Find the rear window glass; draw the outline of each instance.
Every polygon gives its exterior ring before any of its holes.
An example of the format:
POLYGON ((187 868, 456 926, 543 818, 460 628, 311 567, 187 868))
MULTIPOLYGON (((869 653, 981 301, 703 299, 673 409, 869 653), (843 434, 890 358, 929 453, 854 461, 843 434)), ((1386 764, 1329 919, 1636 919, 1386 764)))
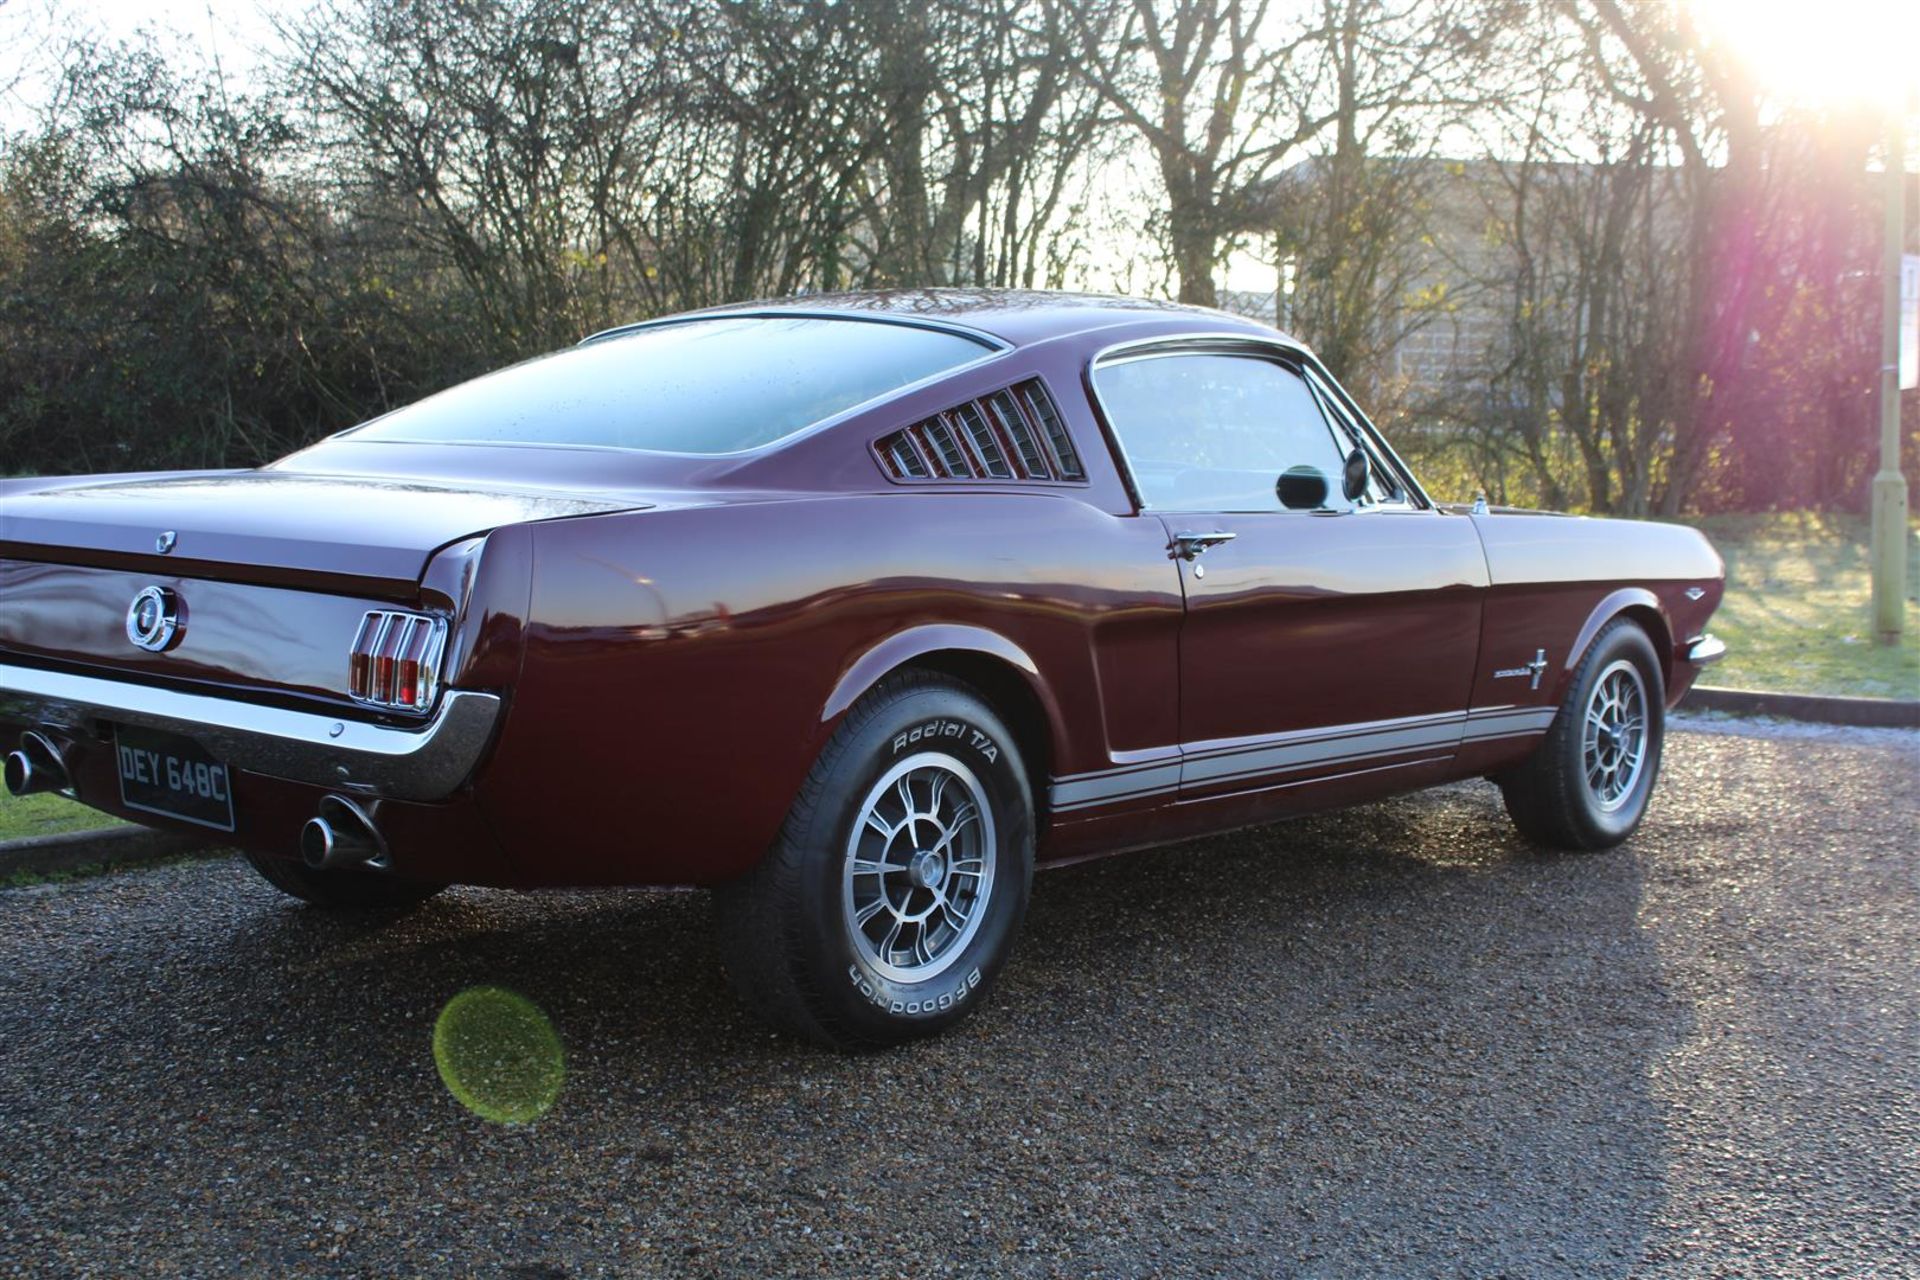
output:
POLYGON ((993 349, 985 343, 955 333, 886 322, 810 317, 735 317, 674 323, 604 339, 528 361, 448 389, 358 428, 352 437, 364 440, 581 445, 694 454, 722 454, 757 448, 942 371, 976 360, 993 349))

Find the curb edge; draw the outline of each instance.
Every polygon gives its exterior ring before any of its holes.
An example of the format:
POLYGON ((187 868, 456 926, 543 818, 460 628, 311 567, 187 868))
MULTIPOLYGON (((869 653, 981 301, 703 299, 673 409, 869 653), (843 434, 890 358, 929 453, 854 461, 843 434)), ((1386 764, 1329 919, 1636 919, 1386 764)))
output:
POLYGON ((131 825, 0 841, 0 877, 22 874, 43 875, 95 865, 119 866, 151 862, 209 848, 213 842, 201 837, 131 825))
POLYGON ((1676 709, 1719 712, 1740 716, 1765 716, 1806 722, 1882 728, 1920 728, 1920 700, 1908 700, 1766 692, 1697 685, 1687 693, 1676 709))

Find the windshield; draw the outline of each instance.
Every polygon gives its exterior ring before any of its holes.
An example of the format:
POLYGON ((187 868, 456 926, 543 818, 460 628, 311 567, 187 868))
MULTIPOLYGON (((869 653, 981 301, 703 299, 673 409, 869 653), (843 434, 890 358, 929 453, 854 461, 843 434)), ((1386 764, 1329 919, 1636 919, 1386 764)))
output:
POLYGON ((450 388, 357 429, 351 435, 359 440, 583 445, 678 453, 723 454, 759 447, 940 372, 974 361, 992 350, 985 342, 950 332, 888 322, 812 317, 728 317, 669 324, 606 338, 526 362, 450 388))

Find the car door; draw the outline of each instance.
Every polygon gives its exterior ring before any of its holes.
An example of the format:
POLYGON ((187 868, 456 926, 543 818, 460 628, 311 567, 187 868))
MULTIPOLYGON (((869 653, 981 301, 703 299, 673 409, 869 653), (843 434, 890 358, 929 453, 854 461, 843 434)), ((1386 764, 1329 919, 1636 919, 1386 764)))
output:
POLYGON ((1487 570, 1471 520, 1440 512, 1399 479, 1384 450, 1340 407, 1303 358, 1285 348, 1238 342, 1170 344, 1123 351, 1095 363, 1094 389, 1124 456, 1142 511, 1163 522, 1186 596, 1179 655, 1182 800, 1313 784, 1372 770, 1391 791, 1394 771, 1445 760, 1461 743, 1477 654, 1487 570), (1275 491, 1282 473, 1307 466, 1322 474, 1330 492, 1316 510, 1287 509, 1275 491), (1342 464, 1355 446, 1365 449, 1367 490, 1351 501, 1341 491, 1342 464))

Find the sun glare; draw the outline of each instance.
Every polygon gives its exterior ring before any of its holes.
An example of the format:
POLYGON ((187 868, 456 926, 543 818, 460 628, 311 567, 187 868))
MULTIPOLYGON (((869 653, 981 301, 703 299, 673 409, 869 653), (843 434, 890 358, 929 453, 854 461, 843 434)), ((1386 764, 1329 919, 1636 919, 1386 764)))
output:
POLYGON ((1899 104, 1920 85, 1920 0, 1829 0, 1810 6, 1802 0, 1679 0, 1690 8, 1704 35, 1730 49, 1749 68, 1773 97, 1808 104, 1874 103, 1899 104))

